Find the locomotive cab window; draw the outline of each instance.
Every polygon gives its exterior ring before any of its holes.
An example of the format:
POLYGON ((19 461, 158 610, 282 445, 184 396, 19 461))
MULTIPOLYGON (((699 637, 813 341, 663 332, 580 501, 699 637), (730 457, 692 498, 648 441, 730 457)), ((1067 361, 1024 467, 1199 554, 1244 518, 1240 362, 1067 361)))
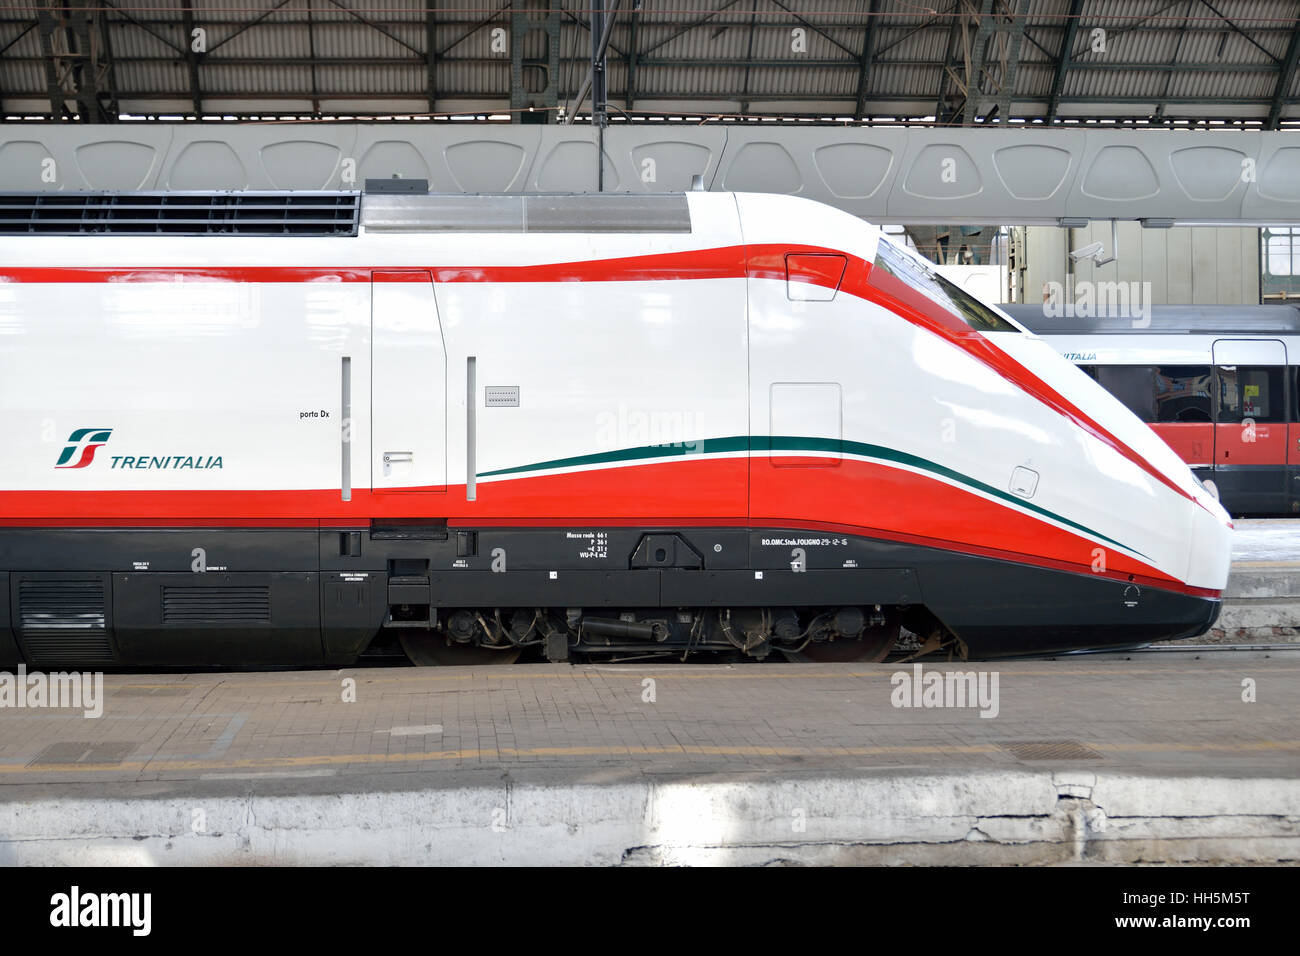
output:
POLYGON ((930 268, 923 262, 904 252, 901 248, 882 237, 879 241, 873 269, 879 269, 923 293, 928 297, 963 320, 973 329, 984 332, 1019 332, 1017 328, 988 306, 930 268))

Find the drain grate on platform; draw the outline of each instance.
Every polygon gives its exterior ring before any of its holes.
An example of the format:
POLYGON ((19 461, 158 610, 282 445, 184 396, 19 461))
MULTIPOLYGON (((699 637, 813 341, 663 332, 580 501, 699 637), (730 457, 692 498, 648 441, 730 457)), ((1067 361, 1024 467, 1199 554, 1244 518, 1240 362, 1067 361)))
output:
POLYGON ((122 742, 86 742, 64 741, 49 745, 34 757, 27 765, 28 767, 51 766, 63 766, 85 764, 120 764, 135 748, 137 744, 122 742))
POLYGON ((1085 760, 1104 759, 1103 755, 1074 740, 1049 740, 1045 741, 1026 741, 1000 744, 1001 747, 1011 753, 1016 759, 1024 761, 1055 760, 1085 760))

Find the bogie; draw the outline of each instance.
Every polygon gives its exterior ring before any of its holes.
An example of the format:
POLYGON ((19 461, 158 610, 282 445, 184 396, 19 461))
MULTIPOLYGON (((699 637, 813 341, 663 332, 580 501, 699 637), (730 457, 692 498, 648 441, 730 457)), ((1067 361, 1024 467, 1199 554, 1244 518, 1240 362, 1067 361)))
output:
POLYGON ((687 661, 725 657, 762 662, 775 653, 778 659, 825 661, 876 661, 884 659, 898 638, 903 608, 874 606, 866 607, 812 608, 776 607, 709 608, 641 608, 614 612, 607 609, 520 608, 458 609, 448 611, 434 627, 425 632, 399 631, 400 640, 412 662, 421 665, 458 663, 473 664, 512 662, 524 653, 553 660, 650 659, 687 661))

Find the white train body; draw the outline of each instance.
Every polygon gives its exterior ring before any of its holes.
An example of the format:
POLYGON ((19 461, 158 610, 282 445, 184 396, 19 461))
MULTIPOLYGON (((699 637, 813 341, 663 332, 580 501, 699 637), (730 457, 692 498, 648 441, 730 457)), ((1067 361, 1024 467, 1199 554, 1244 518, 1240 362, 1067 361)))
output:
MULTIPOLYGON (((856 218, 804 200, 766 195, 692 193, 667 197, 453 197, 363 195, 356 235, 0 235, 0 379, 4 455, 0 459, 0 575, 8 576, 0 639, 33 663, 234 663, 348 661, 382 623, 440 629, 454 609, 607 607, 610 620, 649 621, 645 608, 925 608, 974 653, 1016 653, 1181 636, 1210 626, 1228 572, 1228 518, 1183 462, 1136 417, 1042 341, 984 305, 1002 331, 991 331, 927 293, 928 266, 856 218), (85 644, 59 644, 60 603, 39 604, 64 579, 101 585, 85 644), (221 616, 221 587, 266 589, 248 620, 221 616), (365 609, 331 617, 329 593, 347 586, 365 609), (152 609, 172 596, 180 609, 170 623, 152 609), (284 576, 306 576, 277 601, 284 576)), ((477 633, 466 644, 510 638, 477 633)))

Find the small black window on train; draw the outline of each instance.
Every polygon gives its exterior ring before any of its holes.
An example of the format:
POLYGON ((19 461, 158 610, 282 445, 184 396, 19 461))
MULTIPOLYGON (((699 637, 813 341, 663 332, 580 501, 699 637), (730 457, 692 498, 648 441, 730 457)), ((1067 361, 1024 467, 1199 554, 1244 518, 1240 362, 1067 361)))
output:
POLYGON ((1218 386, 1219 407, 1217 421, 1221 423, 1234 423, 1249 419, 1256 422, 1281 422, 1287 420, 1284 393, 1284 368, 1280 366, 1261 367, 1239 366, 1220 366, 1215 369, 1218 386))
POLYGON ((1101 385, 1143 421, 1149 423, 1155 421, 1155 389, 1154 380, 1156 369, 1150 366, 1097 366, 1097 381, 1101 385))

